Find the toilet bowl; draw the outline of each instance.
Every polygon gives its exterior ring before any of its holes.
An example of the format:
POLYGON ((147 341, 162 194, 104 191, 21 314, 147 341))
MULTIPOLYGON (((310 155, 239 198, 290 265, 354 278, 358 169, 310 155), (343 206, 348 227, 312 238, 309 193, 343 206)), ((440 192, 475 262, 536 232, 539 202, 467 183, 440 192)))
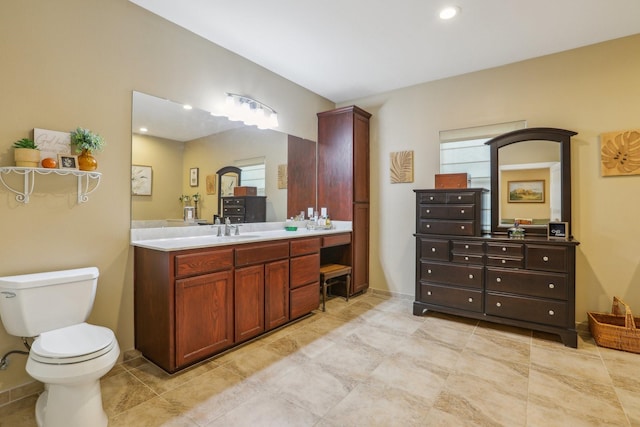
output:
POLYGON ((17 276, 0 277, 0 317, 8 333, 16 336, 35 337, 30 350, 25 370, 35 379, 44 383, 45 391, 39 396, 36 406, 36 421, 39 427, 103 427, 107 425, 107 417, 102 406, 100 380, 117 362, 120 352, 116 338, 110 329, 85 322, 93 304, 98 275, 96 267, 17 276))

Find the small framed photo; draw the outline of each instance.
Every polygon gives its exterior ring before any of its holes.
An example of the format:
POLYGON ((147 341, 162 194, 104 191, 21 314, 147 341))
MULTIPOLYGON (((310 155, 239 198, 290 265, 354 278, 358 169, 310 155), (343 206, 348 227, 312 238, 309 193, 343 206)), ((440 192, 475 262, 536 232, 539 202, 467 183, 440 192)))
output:
POLYGON ((67 169, 78 170, 78 156, 69 154, 58 154, 58 164, 60 169, 67 169))
POLYGON ((132 175, 131 179, 132 183, 132 195, 147 196, 151 196, 152 192, 152 166, 136 165, 132 165, 132 175))
POLYGON ((529 180, 527 181, 508 181, 508 203, 544 203, 545 201, 544 192, 545 180, 529 180))
POLYGON ((190 186, 193 187, 197 187, 199 184, 199 168, 195 167, 197 168, 190 168, 190 186))
POLYGON ((548 239, 561 239, 565 240, 568 239, 568 235, 569 231, 568 222, 548 222, 548 239))

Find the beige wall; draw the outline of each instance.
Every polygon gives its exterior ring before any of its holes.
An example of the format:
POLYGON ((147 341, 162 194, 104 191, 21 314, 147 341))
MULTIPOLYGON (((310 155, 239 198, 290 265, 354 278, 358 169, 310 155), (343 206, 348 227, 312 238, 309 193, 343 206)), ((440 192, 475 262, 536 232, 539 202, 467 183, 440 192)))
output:
POLYGON ((587 309, 609 311, 613 294, 619 296, 640 311, 640 227, 636 224, 640 208, 640 175, 614 178, 601 178, 599 162, 599 135, 604 132, 636 128, 640 126, 640 35, 492 69, 419 85, 354 101, 372 113, 371 165, 372 169, 371 262, 371 287, 413 296, 415 243, 413 239, 415 203, 414 188, 432 188, 438 168, 438 131, 525 119, 530 127, 543 126, 565 128, 579 133, 572 140, 573 219, 572 231, 581 243, 577 250, 576 320, 585 321, 587 309), (411 184, 389 184, 389 152, 414 149, 415 182, 411 184))
MULTIPOLYGON (((0 166, 13 165, 12 141, 30 135, 33 128, 67 131, 79 126, 87 127, 101 134, 108 141, 105 150, 97 155, 103 182, 86 204, 76 205, 75 182, 71 177, 39 177, 31 203, 21 206, 5 188, 0 188, 1 276, 95 265, 101 273, 94 309, 89 321, 114 329, 122 350, 133 349, 133 293, 132 252, 129 246, 131 139, 131 99, 133 90, 156 94, 210 111, 224 99, 224 92, 244 93, 268 103, 280 113, 280 131, 316 140, 316 112, 333 108, 332 103, 182 29, 124 0, 33 0, 29 1, 3 1, 0 16, 0 49, 2 53, 0 111, 0 166)), ((31 381, 24 369, 25 357, 13 354, 9 369, 0 373, 0 391, 31 381)), ((21 341, 0 329, 0 353, 23 347, 21 341)))

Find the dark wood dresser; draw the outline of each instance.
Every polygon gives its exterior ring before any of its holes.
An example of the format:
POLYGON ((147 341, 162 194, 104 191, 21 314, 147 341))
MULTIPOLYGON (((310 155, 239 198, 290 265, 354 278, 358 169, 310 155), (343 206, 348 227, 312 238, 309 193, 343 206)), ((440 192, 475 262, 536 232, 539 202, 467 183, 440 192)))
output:
POLYGON ((231 223, 241 223, 264 222, 266 221, 266 196, 235 196, 233 197, 222 197, 223 209, 222 217, 231 219, 231 223))
POLYGON ((577 347, 577 333, 575 327, 575 248, 579 243, 573 240, 550 240, 545 237, 528 237, 516 240, 505 237, 481 236, 481 200, 482 189, 416 190, 416 281, 414 315, 421 315, 430 310, 546 332, 559 335, 566 346, 577 347))

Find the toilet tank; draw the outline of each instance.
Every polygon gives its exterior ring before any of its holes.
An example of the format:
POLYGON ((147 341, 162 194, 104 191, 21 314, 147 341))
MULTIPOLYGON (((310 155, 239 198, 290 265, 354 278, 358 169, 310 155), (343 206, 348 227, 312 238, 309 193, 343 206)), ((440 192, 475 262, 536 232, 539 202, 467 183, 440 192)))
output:
POLYGON ((32 337, 48 331, 84 322, 91 312, 95 297, 99 272, 96 266, 76 269, 11 276, 0 277, 0 318, 7 332, 12 335, 22 337, 32 337))

